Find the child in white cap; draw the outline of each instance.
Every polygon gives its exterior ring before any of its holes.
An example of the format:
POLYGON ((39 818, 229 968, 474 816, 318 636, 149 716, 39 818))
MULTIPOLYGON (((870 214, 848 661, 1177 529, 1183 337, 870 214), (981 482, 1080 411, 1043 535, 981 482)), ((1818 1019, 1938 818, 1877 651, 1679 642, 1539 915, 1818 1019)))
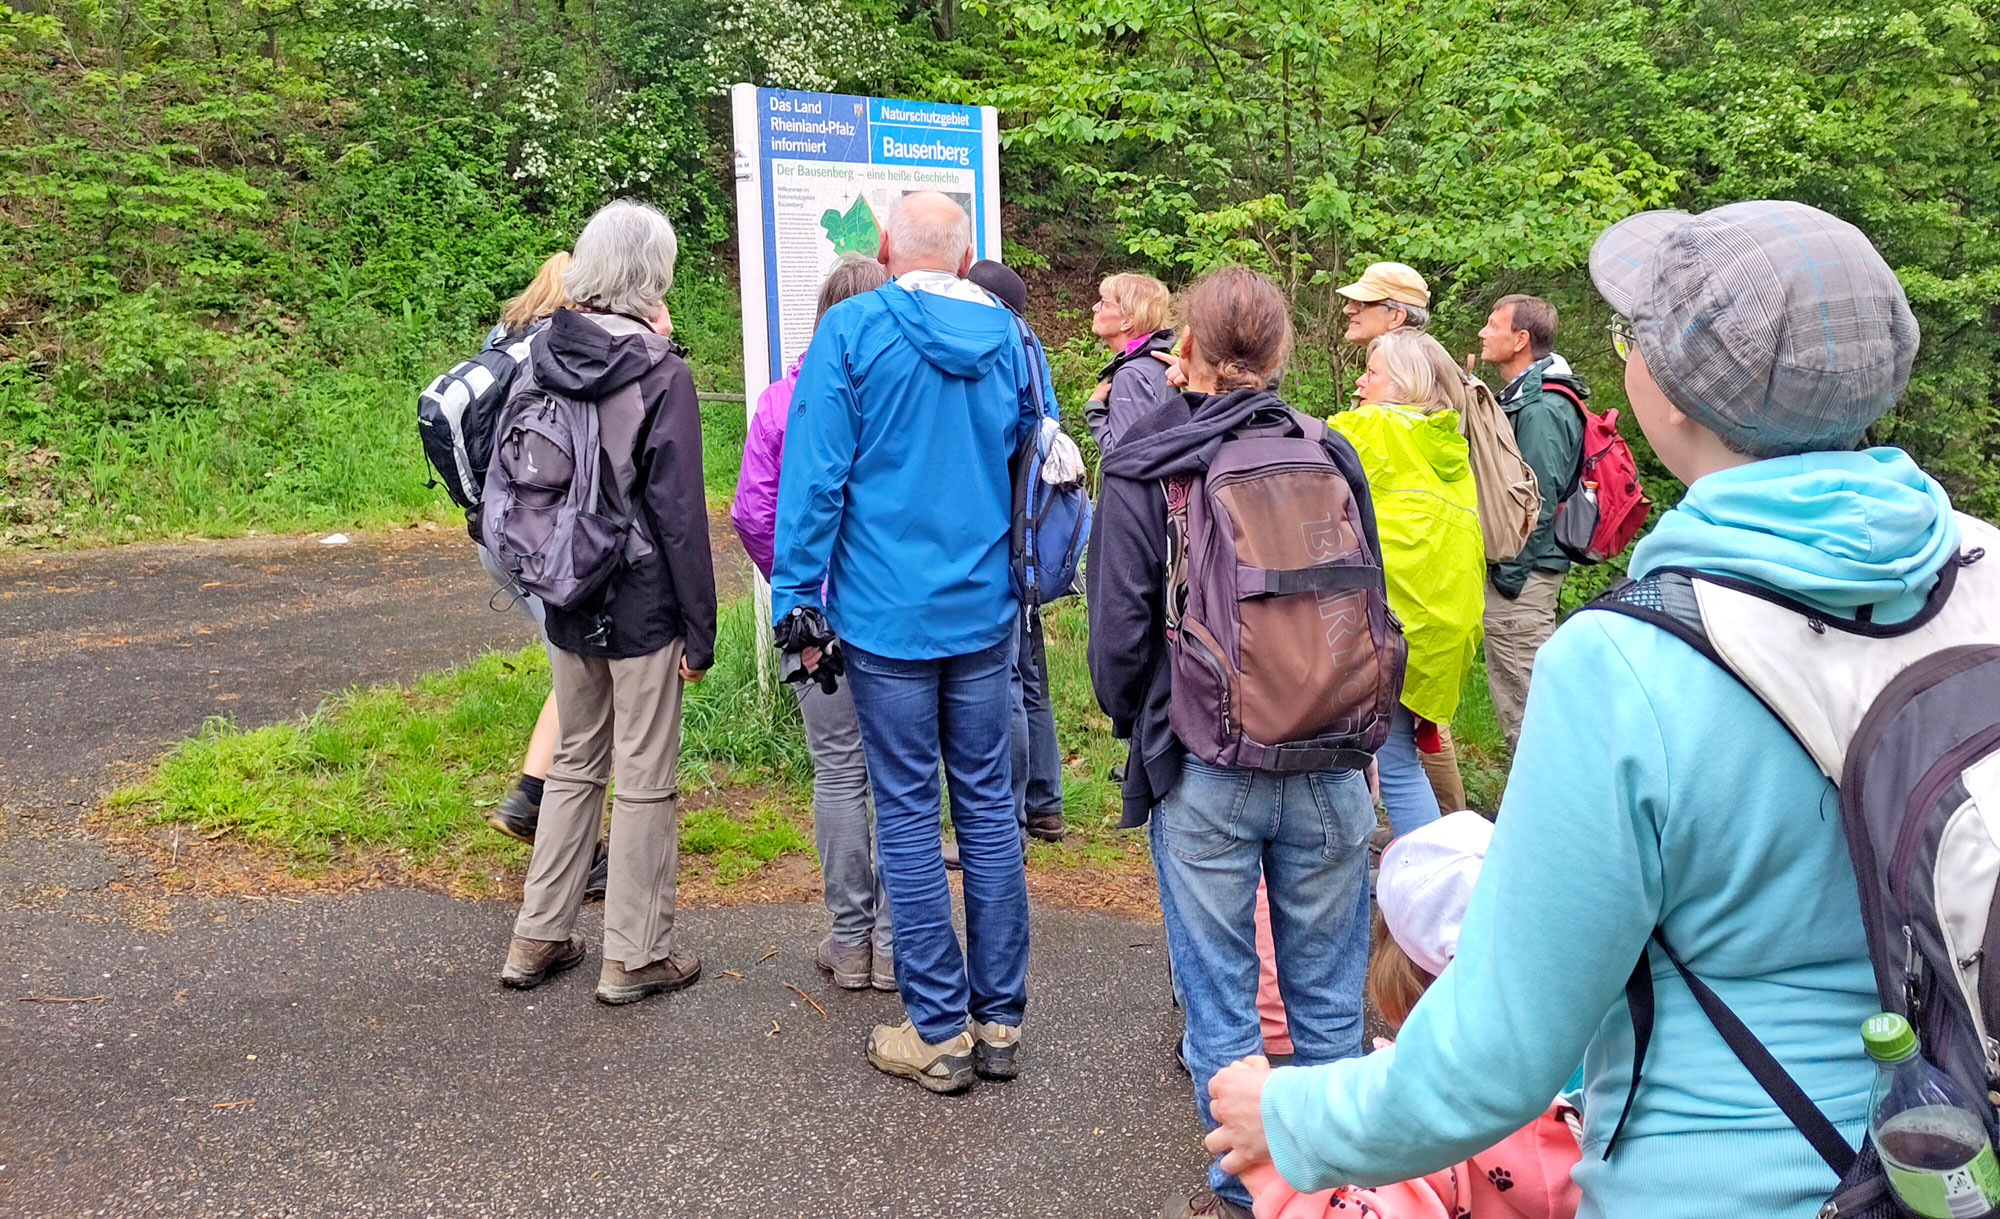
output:
MULTIPOLYGON (((1372 1189, 1352 1186, 1303 1194, 1286 1183, 1268 1160, 1242 1175, 1253 1194, 1256 1219, 1341 1219, 1376 1216, 1380 1219, 1573 1219, 1580 1199, 1569 1173, 1580 1157, 1571 1107, 1558 1098, 1541 1116, 1488 1150, 1429 1175, 1372 1189)), ((1399 1028, 1415 1004, 1455 955, 1464 913, 1493 832, 1492 823, 1476 812, 1454 812, 1394 840, 1382 854, 1366 987, 1368 998, 1392 1029, 1399 1028)))

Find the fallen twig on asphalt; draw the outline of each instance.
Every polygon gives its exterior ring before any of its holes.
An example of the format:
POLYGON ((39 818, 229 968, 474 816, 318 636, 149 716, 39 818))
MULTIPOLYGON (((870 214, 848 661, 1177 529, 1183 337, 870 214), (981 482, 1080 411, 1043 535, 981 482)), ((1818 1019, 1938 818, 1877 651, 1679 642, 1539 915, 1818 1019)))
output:
POLYGON ((777 954, 779 950, 777 946, 773 945, 765 954, 758 959, 757 963, 761 964, 764 961, 777 954))
POLYGON ((84 1003, 107 1000, 108 994, 99 994, 94 996, 82 997, 65 997, 29 995, 25 996, 17 996, 16 1002, 61 1003, 84 1003))
POLYGON ((739 972, 731 970, 720 971, 721 975, 737 979, 741 979, 744 975, 739 972))
POLYGON ((796 985, 789 983, 784 983, 787 987, 795 992, 823 1016, 828 1016, 827 1011, 809 995, 796 985))
POLYGON ((778 1020, 773 1019, 771 1029, 766 1033, 767 1037, 777 1035, 781 1030, 778 1020))
POLYGON ((256 1097, 241 1100, 215 1103, 211 1107, 215 1109, 221 1109, 238 1107, 255 1103, 256 1097))

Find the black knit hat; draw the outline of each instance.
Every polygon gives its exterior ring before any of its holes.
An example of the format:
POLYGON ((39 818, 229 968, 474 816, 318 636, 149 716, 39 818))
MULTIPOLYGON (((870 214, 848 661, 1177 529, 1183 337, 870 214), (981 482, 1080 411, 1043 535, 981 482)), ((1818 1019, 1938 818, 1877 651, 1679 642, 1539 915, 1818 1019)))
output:
POLYGON ((965 278, 996 296, 1018 315, 1024 316, 1027 300, 1027 290, 1024 282, 1014 270, 995 260, 981 260, 973 263, 965 278))

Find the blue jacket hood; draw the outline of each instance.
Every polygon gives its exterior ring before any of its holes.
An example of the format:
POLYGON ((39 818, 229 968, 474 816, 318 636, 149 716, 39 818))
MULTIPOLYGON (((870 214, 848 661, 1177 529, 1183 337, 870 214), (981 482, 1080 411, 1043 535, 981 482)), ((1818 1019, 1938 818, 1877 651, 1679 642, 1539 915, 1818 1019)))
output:
POLYGON ((923 291, 910 291, 890 282, 876 291, 906 339, 927 362, 944 372, 957 377, 977 378, 986 374, 1000 356, 1020 341, 1015 315, 1001 304, 984 305, 923 291))
POLYGON ((1959 531, 1946 491, 1898 448, 1881 447, 1853 452, 1823 451, 1764 460, 1707 475, 1690 486, 1685 497, 1635 549, 1630 568, 1635 577, 1668 565, 1742 577, 1845 617, 1867 604, 1881 621, 1900 621, 1917 612, 1941 567, 1958 551, 1959 531))

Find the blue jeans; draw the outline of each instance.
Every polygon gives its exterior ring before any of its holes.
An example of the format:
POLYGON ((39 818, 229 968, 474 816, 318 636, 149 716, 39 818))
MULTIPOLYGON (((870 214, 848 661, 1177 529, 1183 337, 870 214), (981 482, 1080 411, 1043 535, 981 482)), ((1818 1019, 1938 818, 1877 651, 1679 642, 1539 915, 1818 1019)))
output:
POLYGON ((1013 671, 1014 706, 1011 747, 1014 797, 1018 821, 1025 827, 1027 815, 1061 815, 1063 809, 1061 761, 1050 699, 1043 630, 1038 623, 1031 632, 1025 617, 1019 630, 1019 648, 1013 671))
MULTIPOLYGON (((1376 823, 1365 777, 1355 770, 1335 770, 1288 776, 1208 765, 1188 758, 1179 783, 1151 813, 1150 834, 1170 957, 1187 1020, 1183 1046, 1202 1125, 1213 1130, 1207 1084, 1218 1069, 1241 1057, 1263 1052, 1256 1002, 1259 975, 1253 907, 1260 877, 1267 878, 1280 994, 1287 1010, 1297 1065, 1318 1065, 1361 1053, 1363 988, 1369 942, 1367 840, 1376 823)), ((1251 1199, 1238 1179, 1222 1172, 1217 1161, 1208 1172, 1212 1190, 1247 1209, 1251 1199)))
POLYGON ((1415 739, 1415 718, 1408 709, 1398 705, 1388 738, 1376 754, 1382 802, 1387 812, 1392 834, 1398 837, 1438 819, 1441 812, 1434 790, 1423 767, 1415 739))
POLYGON ((848 672, 875 799, 877 859, 895 930, 895 976, 906 1010, 925 1042, 940 1043, 964 1031, 968 1017, 1018 1027, 1025 1009, 1029 927, 1023 856, 1011 793, 1009 689, 1015 640, 1011 638, 973 654, 922 660, 892 659, 849 646, 848 672), (966 932, 963 952, 951 920, 951 900, 941 853, 939 763, 949 782, 953 825, 962 865, 966 932))

